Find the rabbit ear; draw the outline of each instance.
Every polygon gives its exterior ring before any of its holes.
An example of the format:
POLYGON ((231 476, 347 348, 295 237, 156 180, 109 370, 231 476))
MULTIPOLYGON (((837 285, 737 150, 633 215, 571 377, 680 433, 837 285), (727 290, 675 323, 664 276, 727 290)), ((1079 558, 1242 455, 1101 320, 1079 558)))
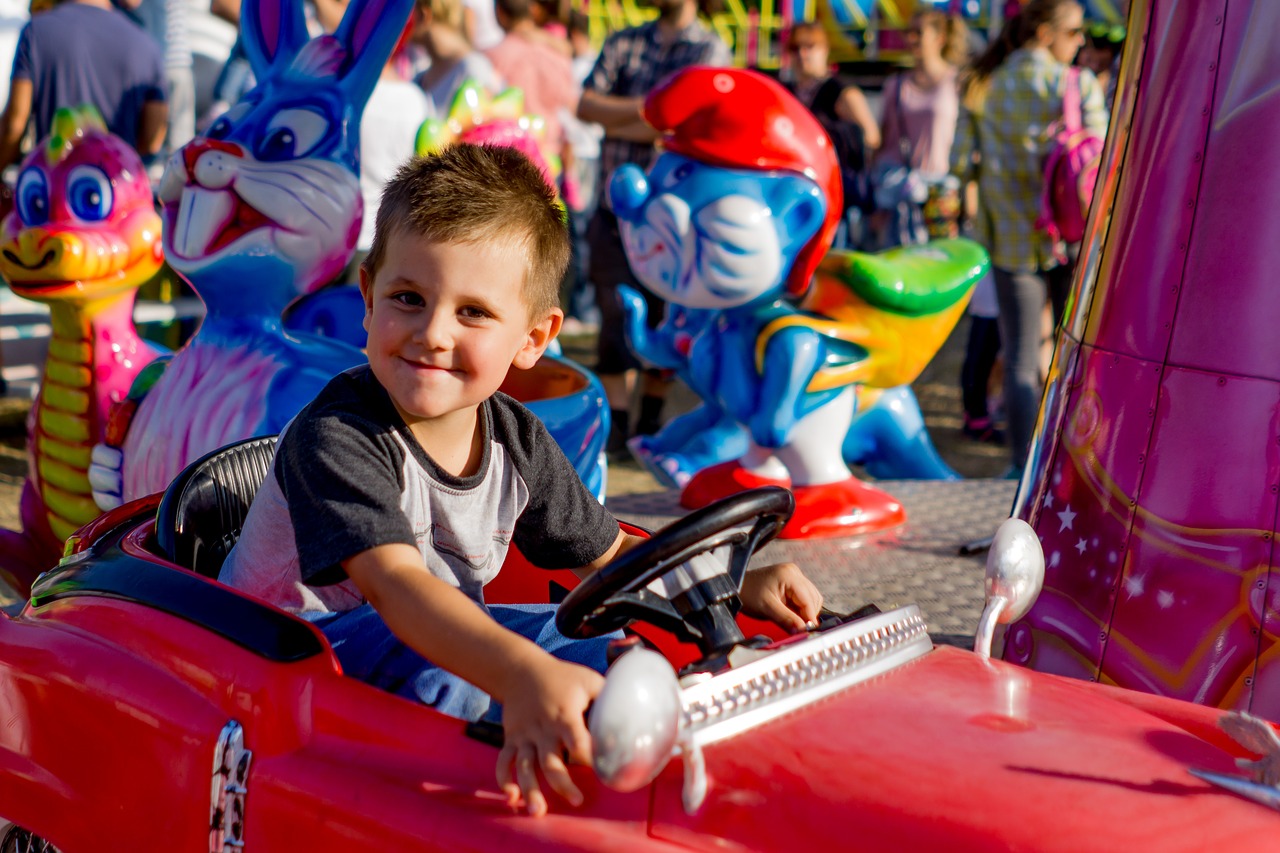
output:
POLYGON ((352 59, 340 74, 342 88, 347 92, 350 102, 362 109, 378 80, 386 62, 404 31, 414 4, 414 0, 351 0, 334 35, 352 59))
POLYGON ((257 80, 265 79, 270 68, 277 63, 288 64, 309 39, 301 0, 243 0, 241 7, 241 33, 246 53, 257 80))

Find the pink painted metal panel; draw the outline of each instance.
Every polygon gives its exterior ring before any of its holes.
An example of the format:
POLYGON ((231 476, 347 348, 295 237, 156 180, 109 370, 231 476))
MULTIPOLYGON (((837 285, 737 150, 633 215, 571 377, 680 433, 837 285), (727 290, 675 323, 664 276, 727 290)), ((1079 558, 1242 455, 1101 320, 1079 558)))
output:
POLYGON ((1042 600, 1006 636, 1005 657, 1042 669, 1094 678, 1133 688, 1280 717, 1280 671, 1274 668, 1280 625, 1280 581, 1271 580, 1280 470, 1280 339, 1275 330, 1280 307, 1280 239, 1269 209, 1280 196, 1280 157, 1273 153, 1280 133, 1280 54, 1270 48, 1280 25, 1280 4, 1176 1, 1134 5, 1130 39, 1099 190, 1026 481, 1015 506, 1043 536, 1050 567, 1042 600), (1133 356, 1134 380, 1102 368, 1108 352, 1133 356), (1074 530, 1065 530, 1046 499, 1072 508, 1074 530), (1098 424, 1089 454, 1080 448, 1081 425, 1098 424), (1054 538, 1075 533, 1078 552, 1054 538), (1138 377, 1155 373, 1159 393, 1138 377))
POLYGON ((1105 679, 1123 686, 1225 707, 1249 707, 1249 687, 1244 680, 1253 675, 1261 616, 1261 595, 1254 595, 1256 582, 1267 580, 1277 500, 1274 486, 1280 476, 1280 455, 1273 439, 1280 388, 1275 382, 1171 368, 1165 374, 1129 552, 1102 670, 1105 679), (1236 440, 1225 441, 1223 413, 1228 412, 1236 440))
MULTIPOLYGON (((1109 233, 1101 250, 1104 256, 1097 282, 1076 309, 1089 312, 1086 341, 1101 348, 1160 362, 1164 359, 1177 306, 1189 236, 1196 211, 1196 189, 1200 183, 1204 141, 1214 89, 1224 1, 1180 0, 1153 4, 1139 79, 1135 79, 1137 67, 1123 69, 1121 85, 1137 86, 1136 93, 1121 93, 1121 106, 1133 103, 1133 114, 1113 113, 1112 124, 1128 125, 1130 134, 1114 198, 1094 203, 1114 202, 1109 233)), ((1139 47, 1142 28, 1131 26, 1129 44, 1139 47)))
MULTIPOLYGON (((1280 29, 1280 2, 1257 2, 1232 5, 1228 12, 1216 98, 1204 154, 1204 168, 1186 272, 1169 358, 1171 363, 1250 376, 1280 379, 1280 334, 1275 334, 1280 305, 1277 272, 1280 268, 1280 221, 1275 214, 1280 195, 1280 158, 1273 153, 1280 134, 1280 52, 1275 45, 1280 29)), ((1184 77, 1213 76, 1190 68, 1184 77)))
POLYGON ((1260 630, 1257 659, 1252 678, 1246 677, 1245 684, 1252 689, 1250 708, 1256 714, 1272 720, 1280 720, 1280 582, 1275 569, 1274 534, 1271 539, 1272 544, 1271 571, 1266 578, 1254 577, 1247 590, 1251 614, 1258 611, 1262 613, 1261 626, 1253 629, 1260 630))
POLYGON ((1044 671, 1087 678, 1095 677, 1101 663, 1133 522, 1133 502, 1140 489, 1146 442, 1156 404, 1159 365, 1083 347, 1074 361, 1074 379, 1060 391, 1067 412, 1053 453, 1045 457, 1045 472, 1037 478, 1036 500, 1027 513, 1041 539, 1046 559, 1045 587, 1033 611, 1006 632, 1005 658, 1044 671))

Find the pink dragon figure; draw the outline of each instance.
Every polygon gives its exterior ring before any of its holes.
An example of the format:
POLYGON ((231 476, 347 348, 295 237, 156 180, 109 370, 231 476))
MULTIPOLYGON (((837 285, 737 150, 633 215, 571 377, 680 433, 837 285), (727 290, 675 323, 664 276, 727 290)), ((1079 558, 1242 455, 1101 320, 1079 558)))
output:
POLYGON ((1280 719, 1280 556, 1276 548, 1280 500, 1280 302, 1276 202, 1280 197, 1280 55, 1273 42, 1280 25, 1280 3, 1191 2, 1133 3, 1108 144, 1068 311, 1042 407, 1040 425, 1015 511, 1039 533, 1047 560, 1044 588, 1033 608, 1005 633, 1003 657, 1037 669, 1280 719))
POLYGON ((162 490, 187 464, 230 441, 278 432, 336 373, 366 361, 361 349, 338 341, 284 330, 280 314, 292 300, 325 286, 346 266, 354 248, 363 213, 359 185, 359 124, 366 102, 408 18, 413 0, 351 0, 335 33, 310 38, 298 0, 245 0, 241 7, 241 34, 257 82, 254 88, 169 161, 157 192, 163 209, 165 253, 170 265, 189 282, 206 305, 205 321, 184 348, 139 379, 105 443, 94 450, 95 499, 103 509, 162 490))
POLYGON ((108 132, 94 108, 57 110, 51 132, 24 160, 16 183, 15 208, 1 225, 0 272, 16 294, 48 305, 53 329, 40 392, 29 421, 28 443, 30 466, 21 499, 22 532, 0 529, 0 575, 24 593, 37 575, 57 563, 66 537, 100 513, 92 498, 88 472, 92 447, 103 435, 110 406, 123 399, 138 373, 158 352, 138 337, 131 317, 137 287, 157 273, 161 263, 160 220, 153 207, 151 189, 143 165, 133 148, 108 132))

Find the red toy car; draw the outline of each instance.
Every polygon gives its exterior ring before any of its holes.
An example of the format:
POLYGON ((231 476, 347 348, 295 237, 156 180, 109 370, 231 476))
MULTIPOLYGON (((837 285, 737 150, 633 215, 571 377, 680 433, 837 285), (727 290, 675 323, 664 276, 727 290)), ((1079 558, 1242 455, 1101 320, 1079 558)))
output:
MULTIPOLYGON (((698 512, 666 529, 569 595, 559 614, 561 629, 585 635, 639 616, 674 632, 644 630, 683 673, 680 688, 650 652, 624 652, 591 714, 598 770, 625 794, 606 787, 588 767, 574 770, 587 802, 577 809, 557 800, 544 820, 511 813, 494 781, 496 750, 485 731, 343 676, 327 641, 312 625, 202 576, 215 570, 269 464, 272 440, 262 438, 195 464, 164 494, 119 508, 82 531, 64 562, 37 581, 30 601, 0 617, 0 816, 13 823, 5 851, 48 843, 63 851, 646 850, 1027 849, 1272 849, 1280 835, 1280 815, 1192 777, 1191 766, 1231 775, 1244 751, 1218 729, 1215 709, 1033 672, 951 647, 933 647, 916 608, 827 620, 810 634, 780 640, 744 639, 734 619, 736 586, 750 553, 786 519, 791 497, 783 490, 762 490, 698 512), (728 552, 727 575, 693 580, 673 604, 649 591, 648 583, 704 547, 728 552), (643 734, 629 743, 617 740, 623 729, 643 734)), ((514 558, 487 592, 491 601, 549 596, 553 583, 573 584, 571 574, 538 572, 514 558)))

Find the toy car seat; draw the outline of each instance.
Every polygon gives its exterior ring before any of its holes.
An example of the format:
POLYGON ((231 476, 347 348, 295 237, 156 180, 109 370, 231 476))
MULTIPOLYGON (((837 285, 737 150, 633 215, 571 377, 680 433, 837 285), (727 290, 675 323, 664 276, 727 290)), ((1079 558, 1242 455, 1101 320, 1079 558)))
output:
POLYGON ((156 540, 164 555, 173 562, 207 577, 216 578, 226 557, 238 539, 253 498, 271 469, 276 443, 276 435, 247 439, 215 450, 187 466, 165 491, 157 512, 156 540))

